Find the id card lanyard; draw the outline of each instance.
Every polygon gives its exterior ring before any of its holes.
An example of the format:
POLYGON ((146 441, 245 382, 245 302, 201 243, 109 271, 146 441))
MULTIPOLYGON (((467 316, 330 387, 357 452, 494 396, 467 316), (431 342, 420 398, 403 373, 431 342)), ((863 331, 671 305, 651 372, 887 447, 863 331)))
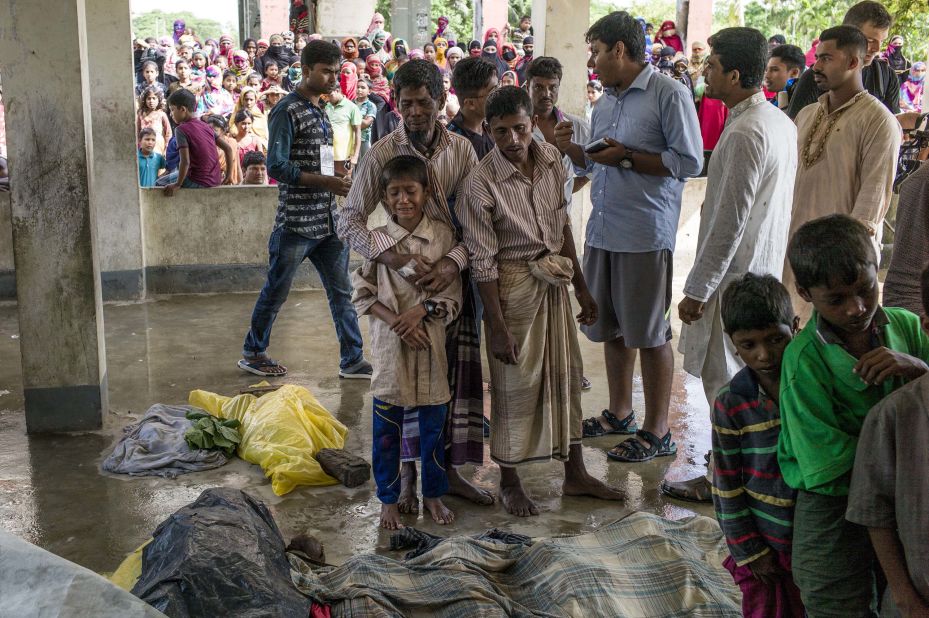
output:
POLYGON ((321 114, 319 109, 310 102, 310 107, 314 115, 319 122, 324 134, 325 139, 327 143, 320 145, 320 174, 326 176, 335 176, 334 157, 334 151, 333 146, 330 142, 330 134, 324 112, 321 114))

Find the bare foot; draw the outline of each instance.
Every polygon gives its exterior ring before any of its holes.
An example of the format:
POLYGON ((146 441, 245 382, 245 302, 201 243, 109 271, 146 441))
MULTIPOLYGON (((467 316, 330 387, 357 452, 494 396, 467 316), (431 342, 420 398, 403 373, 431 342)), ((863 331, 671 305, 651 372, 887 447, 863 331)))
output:
POLYGON ((419 514, 419 503, 416 490, 417 486, 417 474, 415 462, 405 462, 401 464, 401 489, 399 499, 397 505, 400 513, 407 514, 419 514))
POLYGON ((443 504, 440 498, 427 498, 423 497, 423 505, 424 509, 429 512, 436 523, 443 525, 453 523, 455 519, 455 514, 443 504))
POLYGON ((449 467, 447 471, 448 482, 449 482, 448 494, 458 496, 470 501, 476 504, 484 506, 492 505, 495 501, 493 494, 472 484, 462 477, 457 469, 449 467))
POLYGON ((538 509, 533 501, 528 497, 523 488, 520 481, 517 479, 514 484, 501 485, 500 493, 503 504, 507 512, 518 517, 526 517, 539 515, 538 509))
POLYGON ((570 496, 587 496, 605 500, 624 500, 625 496, 623 492, 607 485, 591 476, 585 471, 572 474, 568 474, 566 469, 566 476, 563 486, 563 495, 570 496))
POLYGON ((404 526, 400 519, 400 513, 397 504, 382 504, 380 519, 380 527, 390 530, 396 530, 404 528, 404 526))

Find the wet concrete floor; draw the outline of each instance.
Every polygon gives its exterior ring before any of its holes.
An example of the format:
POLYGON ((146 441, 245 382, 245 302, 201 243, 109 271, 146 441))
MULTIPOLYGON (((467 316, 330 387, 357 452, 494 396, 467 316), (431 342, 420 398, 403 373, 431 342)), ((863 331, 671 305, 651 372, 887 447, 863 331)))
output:
MULTIPOLYGON (((102 431, 84 434, 34 437, 25 435, 16 305, 0 303, 0 395, 0 527, 97 572, 112 572, 126 555, 145 541, 162 520, 212 486, 243 488, 268 504, 286 540, 304 530, 323 540, 329 562, 339 564, 352 554, 374 551, 387 552, 388 534, 377 529, 379 506, 372 482, 359 488, 301 488, 278 498, 260 468, 237 459, 217 470, 185 475, 173 480, 121 477, 99 473, 99 464, 115 443, 122 427, 140 417, 152 403, 186 403, 189 391, 200 388, 229 395, 258 380, 235 367, 256 294, 174 296, 141 303, 106 304, 105 316, 110 405, 102 431)), ((642 464, 611 463, 603 452, 619 440, 614 435, 585 441, 584 460, 593 475, 626 491, 625 504, 561 496, 562 465, 556 462, 528 466, 522 474, 525 486, 541 507, 541 516, 525 519, 512 517, 499 505, 478 507, 451 496, 447 502, 459 517, 452 526, 437 526, 429 519, 408 517, 406 523, 440 535, 471 534, 495 527, 535 536, 583 532, 597 528, 633 510, 643 510, 678 519, 696 512, 711 516, 710 506, 673 501, 657 491, 661 478, 684 479, 703 472, 703 454, 709 449, 710 433, 707 406, 700 382, 682 371, 678 353, 671 402, 671 426, 679 454, 642 464)), ((347 448, 370 459, 371 399, 367 381, 338 379, 338 347, 323 291, 292 293, 274 327, 271 352, 290 368, 286 382, 306 386, 350 431, 347 448)), ((607 385, 601 347, 580 337, 586 374, 594 387, 583 395, 584 411, 592 415, 607 405, 607 385)), ((678 297, 692 260, 697 216, 683 220, 675 262, 675 291, 678 297)), ((498 487, 499 469, 491 464, 464 468, 465 475, 487 490, 498 487)), ((641 379, 636 373, 634 408, 644 413, 641 379)), ((674 320, 676 346, 680 323, 674 320)))

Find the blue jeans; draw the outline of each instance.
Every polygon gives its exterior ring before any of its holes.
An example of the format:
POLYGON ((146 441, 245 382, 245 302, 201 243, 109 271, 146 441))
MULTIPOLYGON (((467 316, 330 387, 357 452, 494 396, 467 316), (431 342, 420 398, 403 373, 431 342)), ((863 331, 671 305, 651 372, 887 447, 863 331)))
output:
POLYGON ((280 227, 272 232, 269 241, 269 268, 266 282, 261 291, 251 318, 251 327, 245 339, 243 354, 248 357, 263 354, 269 346, 271 330, 278 313, 288 296, 294 278, 300 266, 307 257, 316 268, 326 292, 331 313, 340 345, 340 369, 347 369, 363 359, 363 343, 356 312, 351 301, 352 288, 348 272, 349 248, 334 234, 318 239, 310 239, 280 227))
MULTIPOLYGON (((373 401, 373 421, 372 466, 379 500, 384 504, 396 504, 400 493, 401 441, 405 409, 379 400, 375 397, 373 401)), ((444 432, 447 410, 447 405, 437 405, 419 406, 413 409, 418 413, 422 496, 426 498, 438 498, 448 492, 447 474, 444 465, 444 432)))

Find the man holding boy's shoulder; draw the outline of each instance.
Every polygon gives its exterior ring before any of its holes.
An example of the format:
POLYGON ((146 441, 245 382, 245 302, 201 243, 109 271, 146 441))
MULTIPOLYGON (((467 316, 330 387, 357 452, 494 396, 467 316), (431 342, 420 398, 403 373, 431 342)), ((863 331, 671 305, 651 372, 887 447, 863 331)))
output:
POLYGON ((781 391, 782 429, 778 447, 778 458, 785 481, 798 492, 794 524, 793 572, 810 615, 868 616, 875 565, 873 550, 865 527, 845 520, 851 475, 861 428, 869 410, 898 387, 929 372, 929 336, 922 331, 919 318, 905 309, 881 308, 878 302, 877 258, 868 227, 846 215, 834 215, 808 222, 796 232, 788 248, 788 259, 795 275, 798 295, 814 306, 813 316, 788 348, 784 358, 781 391))
MULTIPOLYGON (((404 64, 393 77, 394 98, 403 121, 396 129, 373 144, 354 172, 352 188, 339 211, 338 233, 353 249, 367 259, 386 265, 396 271, 412 270, 408 278, 432 293, 443 291, 457 280, 465 287, 461 315, 449 328, 447 349, 452 397, 446 424, 448 448, 446 463, 451 493, 481 505, 489 505, 495 502, 491 493, 466 481, 457 468, 468 463, 483 465, 483 390, 481 378, 480 343, 468 270, 468 251, 460 241, 442 259, 430 260, 418 254, 400 254, 394 248, 398 241, 386 233, 368 228, 368 219, 382 201, 380 184, 384 168, 390 160, 399 155, 413 156, 425 162, 429 171, 429 198, 424 206, 425 216, 455 228, 455 221, 448 205, 450 198, 457 196, 467 175, 478 164, 475 150, 467 139, 451 133, 438 122, 439 111, 446 107, 442 73, 436 65, 417 58, 404 64)), ((415 467, 411 464, 404 467, 405 486, 400 501, 400 512, 418 512, 418 503, 415 497, 415 467)))
MULTIPOLYGON (((870 411, 861 430, 851 483, 846 520, 868 527, 870 539, 887 580, 890 593, 897 609, 905 616, 929 616, 929 472, 929 375, 924 375, 891 394, 870 411)), ((925 315, 929 315, 929 267, 922 274, 922 292, 925 315)), ((929 333, 929 317, 922 317, 923 329, 929 333)))
POLYGON ((582 457, 581 400, 582 362, 576 329, 571 323, 567 285, 573 283, 581 311, 576 320, 589 325, 597 319, 597 305, 587 287, 578 262, 568 221, 564 193, 565 174, 560 153, 554 146, 533 139, 533 105, 526 91, 510 86, 496 90, 487 98, 486 115, 496 146, 467 177, 457 209, 488 324, 488 361, 491 373, 491 458, 501 466, 501 498, 508 513, 523 517, 539 514, 538 508, 522 487, 516 465, 557 459, 565 463, 564 493, 620 501, 622 493, 589 476, 582 457))
POLYGON ((791 577, 791 547, 793 512, 796 492, 784 482, 778 465, 776 449, 780 432, 779 391, 782 355, 798 328, 799 320, 794 314, 789 293, 774 276, 747 274, 729 284, 722 296, 721 313, 725 331, 740 358, 746 364, 719 393, 712 410, 714 475, 712 493, 717 519, 726 538, 731 556, 723 563, 743 592, 742 608, 745 616, 772 618, 792 618, 804 615, 800 594, 791 577))

